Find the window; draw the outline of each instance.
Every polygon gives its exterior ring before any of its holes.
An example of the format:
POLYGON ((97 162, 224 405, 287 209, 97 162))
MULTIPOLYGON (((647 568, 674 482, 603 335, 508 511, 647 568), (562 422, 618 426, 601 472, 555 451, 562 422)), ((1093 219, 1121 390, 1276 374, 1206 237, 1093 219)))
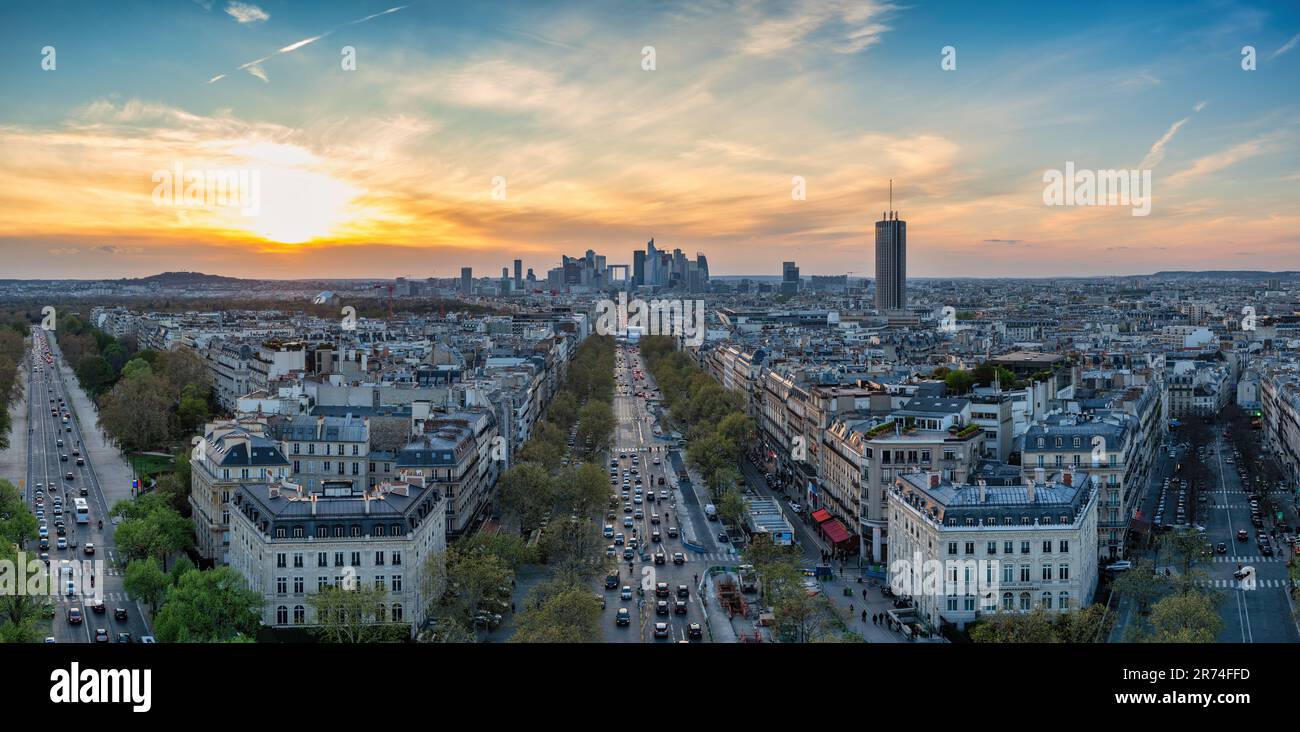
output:
POLYGON ((356 567, 361 567, 361 552, 351 552, 351 566, 356 567))
POLYGON ((358 525, 352 525, 350 528, 350 535, 355 538, 361 536, 361 527, 358 525))
POLYGON ((382 550, 375 552, 375 566, 383 566, 385 563, 385 554, 382 550))
POLYGON ((284 625, 288 624, 288 608, 285 606, 278 606, 276 610, 276 625, 284 625))
POLYGON ((323 472, 327 473, 331 471, 332 461, 325 461, 323 464, 323 472))
POLYGON ((990 555, 997 555, 997 541, 991 541, 987 543, 987 553, 990 555))
POLYGON ((277 594, 287 594, 287 577, 276 577, 276 590, 277 594))
POLYGON ((401 622, 403 619, 403 609, 401 603, 393 603, 391 610, 391 618, 393 622, 401 622))
POLYGON ((344 556, 342 552, 336 552, 334 556, 334 566, 339 567, 344 566, 344 556))
POLYGON ((402 532, 400 524, 392 524, 391 527, 391 532, 390 532, 392 536, 400 536, 402 532))
POLYGON ((1052 594, 1049 592, 1042 592, 1042 598, 1041 603, 1043 608, 1047 610, 1051 610, 1053 602, 1052 598, 1052 594))
POLYGON ((294 578, 293 586, 295 594, 302 594, 304 591, 304 578, 300 576, 294 578))
POLYGON ((358 452, 358 445, 354 444, 352 446, 352 452, 351 454, 356 457, 359 453, 358 452))
POLYGON ((339 538, 343 537, 344 533, 344 528, 341 526, 334 526, 334 537, 339 538))
POLYGON ((1041 577, 1042 581, 1046 582, 1050 582, 1052 579, 1052 564, 1044 564, 1042 567, 1041 577))
POLYGON ((304 565, 304 555, 300 552, 298 552, 293 554, 293 564, 294 568, 302 568, 304 565))
POLYGON ((293 462, 293 471, 296 475, 301 472, 300 461, 295 459, 293 462))
POLYGON ((1003 609, 1009 611, 1014 609, 1014 599, 1012 593, 1008 592, 1005 592, 1002 597, 1002 603, 1003 609))
POLYGON ((1020 582, 1029 582, 1031 575, 1031 565, 1025 564, 1020 565, 1020 582))
POLYGON ((948 611, 952 612, 956 612, 958 607, 958 599, 955 597, 948 597, 946 603, 948 611))
POLYGON ((275 539, 282 539, 286 538, 286 531, 283 527, 278 527, 275 531, 275 539))
POLYGON ((1068 540, 1060 540, 1058 544, 1058 549, 1059 553, 1069 553, 1069 544, 1068 540))
POLYGON ((303 624, 305 621, 305 608, 301 605, 294 606, 293 615, 293 620, 294 624, 303 624))
POLYGON ((1002 582, 1005 584, 1012 584, 1014 581, 1014 565, 1009 563, 1002 566, 1002 582))
POLYGON ((1042 437, 1038 437, 1036 441, 1036 446, 1040 448, 1045 447, 1045 439, 1042 437))
POLYGON ((376 575, 374 583, 374 586, 376 590, 382 591, 386 589, 386 577, 383 575, 376 575))
POLYGON ((329 578, 325 576, 318 576, 318 592, 322 591, 329 586, 329 578))
POLYGON ((1068 610, 1070 606, 1070 602, 1069 593, 1064 591, 1059 593, 1058 597, 1059 599, 1059 610, 1068 610))
POLYGON ((1060 581, 1069 581, 1069 564, 1062 563, 1058 567, 1058 577, 1060 581))
POLYGON ((284 553, 277 553, 276 563, 277 568, 287 568, 287 555, 284 553))
POLYGON ((1031 609, 1031 600, 1029 592, 1023 592, 1020 596, 1020 611, 1027 611, 1031 609))
POLYGON ((1043 547, 1042 549, 1043 553, 1052 553, 1052 540, 1044 540, 1043 543, 1043 547))
POLYGON ((957 542, 948 542, 948 555, 957 555, 957 546, 958 546, 957 542))
POLYGON ((324 567, 328 566, 328 554, 325 552, 318 552, 318 567, 324 567))
POLYGON ((293 530, 293 538, 303 538, 304 534, 304 530, 302 526, 295 526, 293 530))
POLYGON ((316 530, 316 538, 328 538, 328 528, 323 526, 318 526, 316 530))
POLYGON ((300 455, 300 451, 301 443, 294 443, 293 445, 292 454, 296 455, 300 455))
POLYGON ((402 575, 393 575, 391 578, 391 590, 394 592, 402 592, 402 575))
POLYGON ((1014 554, 1014 546, 1012 541, 1004 541, 1004 554, 1014 554))
POLYGON ((401 552, 395 551, 391 553, 391 564, 394 566, 401 566, 401 552))
POLYGON ((966 555, 970 555, 975 553, 975 542, 971 541, 966 542, 964 547, 966 555))
POLYGON ((1021 546, 1020 551, 1021 554, 1030 554, 1030 542, 1027 540, 1021 542, 1021 546))
POLYGON ((308 454, 311 455, 315 455, 315 444, 313 443, 309 443, 308 446, 308 454))
POLYGON ((359 476, 359 463, 355 461, 351 463, 352 473, 353 476, 359 476))

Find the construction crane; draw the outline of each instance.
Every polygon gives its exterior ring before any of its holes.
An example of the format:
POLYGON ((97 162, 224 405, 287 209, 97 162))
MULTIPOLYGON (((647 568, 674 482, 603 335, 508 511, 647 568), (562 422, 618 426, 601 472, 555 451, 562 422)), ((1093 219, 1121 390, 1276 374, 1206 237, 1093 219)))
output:
POLYGON ((393 296, 395 285, 390 283, 391 284, 378 284, 372 285, 372 289, 387 289, 388 295, 388 319, 393 320, 393 296))

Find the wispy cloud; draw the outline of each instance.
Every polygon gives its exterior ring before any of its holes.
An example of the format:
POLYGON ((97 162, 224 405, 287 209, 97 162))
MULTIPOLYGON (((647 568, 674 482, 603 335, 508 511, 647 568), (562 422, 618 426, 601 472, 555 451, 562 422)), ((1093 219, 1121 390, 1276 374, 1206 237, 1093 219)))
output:
MULTIPOLYGON (((1141 169, 1152 169, 1165 158, 1165 148, 1179 130, 1191 119, 1190 115, 1173 123, 1163 136, 1153 144, 1140 164, 1141 169)), ((1194 113, 1200 112, 1206 105, 1206 101, 1199 101, 1194 108, 1194 113)))
POLYGON ((892 4, 867 1, 841 0, 803 0, 794 4, 762 5, 762 14, 748 25, 747 37, 740 46, 745 53, 753 55, 771 55, 796 47, 816 46, 840 53, 855 53, 876 44, 891 28, 879 21, 896 7, 892 4), (769 11, 773 7, 789 8, 786 12, 776 17, 769 11))
POLYGON ((1181 185, 1227 168, 1247 159, 1266 153, 1272 147, 1265 138, 1257 138, 1233 146, 1225 150, 1199 158, 1189 167, 1176 173, 1168 178, 1169 185, 1181 185))
POLYGON ((225 9, 225 12, 241 24, 249 24, 267 21, 270 16, 258 6, 236 1, 231 1, 225 9))
POLYGON ((1276 50, 1268 57, 1270 60, 1286 53, 1294 49, 1300 42, 1300 33, 1291 38, 1288 42, 1276 50))
MULTIPOLYGON (((397 6, 338 26, 318 35, 300 40, 283 47, 268 55, 240 65, 236 70, 244 70, 265 82, 268 81, 266 74, 260 65, 265 62, 277 56, 295 51, 327 36, 345 27, 365 22, 384 15, 397 12, 408 6, 397 6)), ((227 77, 229 73, 223 73, 210 78, 207 83, 211 84, 227 77)))

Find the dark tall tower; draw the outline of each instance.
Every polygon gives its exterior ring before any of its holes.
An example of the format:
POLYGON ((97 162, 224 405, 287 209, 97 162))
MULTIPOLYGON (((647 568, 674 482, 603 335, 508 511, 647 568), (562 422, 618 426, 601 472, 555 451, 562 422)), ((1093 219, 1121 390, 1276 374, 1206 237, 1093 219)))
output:
POLYGON ((642 250, 637 250, 633 252, 633 267, 632 286, 637 287, 645 285, 645 278, 646 252, 642 250))
POLYGON ((522 289, 523 285, 522 268, 522 259, 515 259, 513 263, 514 275, 514 286, 517 290, 522 289))
POLYGON ((898 213, 892 210, 892 179, 890 189, 890 210, 885 213, 881 220, 876 222, 876 308, 881 311, 905 309, 906 301, 906 222, 898 218, 898 213))

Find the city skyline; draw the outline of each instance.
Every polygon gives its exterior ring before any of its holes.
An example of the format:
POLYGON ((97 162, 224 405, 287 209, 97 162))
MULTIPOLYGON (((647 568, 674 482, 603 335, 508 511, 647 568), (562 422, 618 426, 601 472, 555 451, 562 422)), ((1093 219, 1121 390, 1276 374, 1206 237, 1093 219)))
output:
POLYGON ((914 277, 1049 277, 1147 274, 1163 270, 1300 270, 1297 217, 1296 8, 1211 3, 1102 10, 944 7, 928 14, 890 3, 742 3, 621 9, 592 4, 520 3, 485 9, 430 3, 195 3, 10 7, 0 38, 0 85, 23 102, 0 115, 0 252, 10 278, 140 277, 164 271, 196 271, 247 278, 454 277, 462 265, 493 273, 517 259, 540 274, 557 265, 563 252, 595 249, 631 267, 633 250, 654 236, 667 249, 708 252, 714 276, 779 274, 782 261, 796 260, 804 272, 872 277, 872 212, 883 209, 894 177, 894 208, 913 225, 909 273, 914 277), (1121 206, 1045 206, 1044 173, 1073 167, 1149 171, 1155 186, 1149 217, 1121 206), (261 193, 257 213, 155 205, 159 170, 258 171, 261 193), (1241 48, 1256 49, 1257 70, 1243 71, 1241 48), (54 69, 42 69, 47 45, 56 53, 54 69), (356 71, 342 70, 350 47, 356 71), (947 47, 956 67, 943 69, 947 47))

